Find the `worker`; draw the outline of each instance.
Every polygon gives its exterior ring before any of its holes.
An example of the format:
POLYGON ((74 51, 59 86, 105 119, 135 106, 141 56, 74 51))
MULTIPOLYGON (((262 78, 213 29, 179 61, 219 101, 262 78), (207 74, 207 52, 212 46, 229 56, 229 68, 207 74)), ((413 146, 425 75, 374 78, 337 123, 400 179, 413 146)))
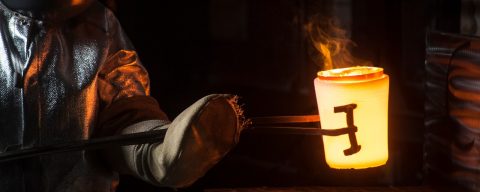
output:
POLYGON ((114 191, 118 183, 118 174, 130 174, 156 185, 178 188, 190 185, 203 175, 214 165, 237 143, 242 126, 241 110, 237 106, 234 96, 219 94, 209 95, 196 102, 171 121, 167 117, 150 93, 148 73, 142 65, 137 54, 113 13, 95 0, 0 0, 0 152, 12 151, 93 138, 163 129, 168 129, 163 142, 116 147, 104 149, 99 153, 84 151, 39 156, 27 159, 0 163, 0 187, 2 192, 98 191, 102 192, 114 191))

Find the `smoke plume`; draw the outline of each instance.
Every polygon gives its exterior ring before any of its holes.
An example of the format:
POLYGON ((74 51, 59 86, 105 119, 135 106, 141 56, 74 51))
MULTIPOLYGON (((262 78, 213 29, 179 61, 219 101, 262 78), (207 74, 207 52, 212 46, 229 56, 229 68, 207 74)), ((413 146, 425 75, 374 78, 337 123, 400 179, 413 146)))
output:
POLYGON ((346 31, 338 27, 338 21, 335 19, 317 16, 313 16, 305 26, 305 29, 309 38, 312 43, 313 47, 311 56, 315 63, 321 66, 323 70, 355 66, 359 66, 372 65, 368 62, 354 58, 350 52, 350 48, 357 45, 349 39, 346 31))

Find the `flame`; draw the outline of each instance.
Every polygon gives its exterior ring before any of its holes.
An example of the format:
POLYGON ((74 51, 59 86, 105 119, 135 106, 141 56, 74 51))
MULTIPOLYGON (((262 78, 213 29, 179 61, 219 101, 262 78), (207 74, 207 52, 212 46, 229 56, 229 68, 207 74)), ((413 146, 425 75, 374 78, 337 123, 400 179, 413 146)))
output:
POLYGON ((324 61, 325 69, 333 69, 333 65, 331 56, 332 56, 330 49, 329 49, 327 44, 319 43, 318 42, 314 44, 318 51, 323 54, 325 60, 324 61))
POLYGON ((305 25, 305 29, 310 39, 315 50, 314 53, 313 58, 316 63, 323 63, 323 70, 328 70, 337 68, 341 68, 360 65, 365 66, 371 66, 370 62, 363 61, 352 56, 350 52, 350 47, 355 46, 355 43, 349 39, 346 31, 338 27, 338 20, 324 17, 316 16, 312 17, 309 22, 305 25), (320 55, 320 58, 317 56, 320 55))

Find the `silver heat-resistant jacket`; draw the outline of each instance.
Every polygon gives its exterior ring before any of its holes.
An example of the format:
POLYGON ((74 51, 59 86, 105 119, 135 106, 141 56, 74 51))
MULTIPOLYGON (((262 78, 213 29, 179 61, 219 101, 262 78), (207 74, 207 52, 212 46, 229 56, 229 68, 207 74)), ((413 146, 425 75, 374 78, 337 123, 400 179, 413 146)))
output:
MULTIPOLYGON (((36 20, 15 12, 0 3, 0 152, 90 138, 93 134, 96 121, 103 108, 116 100, 133 96, 149 95, 149 82, 147 73, 138 60, 137 55, 113 14, 98 3, 94 3, 82 13, 65 21, 36 20)), ((117 176, 84 152, 73 152, 57 155, 45 156, 0 164, 0 191, 14 192, 31 191, 111 191, 117 182, 117 176)))

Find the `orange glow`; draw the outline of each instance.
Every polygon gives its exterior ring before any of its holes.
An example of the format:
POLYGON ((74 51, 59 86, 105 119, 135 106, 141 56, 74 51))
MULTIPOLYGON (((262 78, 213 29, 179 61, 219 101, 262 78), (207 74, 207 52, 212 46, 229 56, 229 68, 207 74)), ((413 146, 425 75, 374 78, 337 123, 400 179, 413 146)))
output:
POLYGON ((347 156, 342 151, 350 147, 350 142, 348 134, 337 136, 323 136, 325 152, 325 156, 327 163, 331 168, 344 169, 352 168, 359 169, 379 166, 385 164, 388 159, 388 99, 389 79, 388 75, 383 74, 383 69, 374 67, 351 67, 349 68, 336 69, 318 72, 318 77, 314 81, 315 88, 322 129, 336 129, 348 127, 347 126, 345 113, 335 113, 333 107, 354 104, 358 106, 353 110, 354 124, 359 130, 355 133, 359 145, 361 146, 361 150, 351 155, 347 156))
POLYGON ((83 2, 83 0, 71 0, 71 4, 72 6, 76 6, 82 4, 83 2))

